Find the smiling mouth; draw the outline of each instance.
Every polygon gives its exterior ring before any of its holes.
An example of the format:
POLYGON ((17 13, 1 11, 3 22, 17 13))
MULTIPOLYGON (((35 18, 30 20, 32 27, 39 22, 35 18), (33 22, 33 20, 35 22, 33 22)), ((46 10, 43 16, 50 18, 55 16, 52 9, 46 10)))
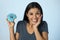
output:
POLYGON ((31 21, 36 22, 39 20, 36 19, 31 21))

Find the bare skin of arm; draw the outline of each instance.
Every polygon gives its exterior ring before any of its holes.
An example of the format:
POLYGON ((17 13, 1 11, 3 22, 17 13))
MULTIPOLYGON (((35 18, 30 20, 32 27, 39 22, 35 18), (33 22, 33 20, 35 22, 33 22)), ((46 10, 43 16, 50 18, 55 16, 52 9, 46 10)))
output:
POLYGON ((34 27, 37 25, 31 26, 32 25, 28 26, 27 25, 27 30, 29 34, 32 34, 34 32, 36 39, 37 40, 48 40, 48 32, 42 32, 42 36, 38 30, 38 28, 34 27))
POLYGON ((18 40, 19 38, 19 33, 18 32, 14 34, 14 23, 12 22, 7 21, 8 23, 10 34, 10 40, 18 40))
POLYGON ((34 30, 34 31, 36 38, 36 40, 48 40, 48 33, 46 32, 42 32, 42 37, 41 35, 37 29, 34 30))
POLYGON ((48 33, 46 32, 42 32, 42 37, 38 30, 38 28, 37 28, 40 22, 41 22, 41 18, 40 17, 38 21, 34 26, 33 24, 33 28, 36 38, 36 40, 48 40, 48 33))
POLYGON ((10 30, 10 40, 18 40, 19 38, 19 33, 18 32, 14 34, 14 29, 12 28, 8 29, 10 30))

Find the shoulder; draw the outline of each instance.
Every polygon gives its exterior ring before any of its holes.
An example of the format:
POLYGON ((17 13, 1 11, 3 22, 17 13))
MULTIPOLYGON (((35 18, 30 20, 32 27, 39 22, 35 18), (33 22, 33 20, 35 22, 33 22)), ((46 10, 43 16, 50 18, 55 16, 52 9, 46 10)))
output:
POLYGON ((48 25, 46 21, 42 21, 40 26, 38 28, 40 32, 44 32, 42 31, 48 32, 48 25))
POLYGON ((46 21, 42 21, 42 25, 45 25, 43 26, 48 25, 46 21))
POLYGON ((21 27, 26 25, 26 21, 18 21, 17 26, 17 28, 23 28, 21 27))
POLYGON ((25 21, 18 21, 16 29, 16 32, 21 33, 25 25, 25 21))
POLYGON ((47 28, 48 26, 47 22, 46 21, 42 21, 41 26, 43 28, 47 28))
POLYGON ((48 32, 48 25, 46 21, 43 21, 42 23, 41 30, 42 28, 42 33, 43 31, 48 32))
POLYGON ((46 21, 42 21, 39 26, 39 28, 43 28, 48 27, 48 25, 46 21))

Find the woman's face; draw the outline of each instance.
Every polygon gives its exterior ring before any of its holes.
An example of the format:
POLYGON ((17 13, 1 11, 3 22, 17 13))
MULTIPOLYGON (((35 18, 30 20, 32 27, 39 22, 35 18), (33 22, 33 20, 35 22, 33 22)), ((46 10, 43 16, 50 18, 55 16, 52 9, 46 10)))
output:
POLYGON ((38 22, 39 16, 41 20, 42 15, 39 9, 37 8, 31 8, 26 15, 27 15, 28 19, 30 24, 36 24, 38 22))

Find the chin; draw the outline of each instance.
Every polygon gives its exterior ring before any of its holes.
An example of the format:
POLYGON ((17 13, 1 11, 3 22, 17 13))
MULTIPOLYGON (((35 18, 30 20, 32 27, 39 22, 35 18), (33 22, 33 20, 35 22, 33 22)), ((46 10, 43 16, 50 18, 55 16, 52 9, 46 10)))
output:
POLYGON ((34 25, 38 22, 32 22, 33 26, 34 25))

